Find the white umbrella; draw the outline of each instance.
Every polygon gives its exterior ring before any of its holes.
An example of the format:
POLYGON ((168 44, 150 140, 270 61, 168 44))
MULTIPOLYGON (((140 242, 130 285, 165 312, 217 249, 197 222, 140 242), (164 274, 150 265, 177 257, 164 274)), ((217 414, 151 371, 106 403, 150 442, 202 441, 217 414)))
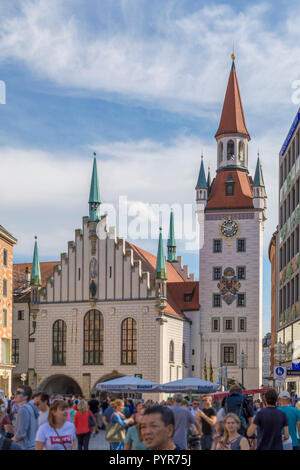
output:
POLYGON ((140 393, 156 391, 159 385, 157 383, 138 378, 139 377, 126 376, 111 380, 106 382, 98 383, 95 388, 100 391, 110 391, 131 392, 140 392, 140 393))
POLYGON ((159 391, 172 393, 183 392, 211 393, 216 391, 220 389, 220 385, 215 383, 203 380, 199 378, 192 377, 190 378, 185 378, 180 380, 169 382, 159 386, 159 391))

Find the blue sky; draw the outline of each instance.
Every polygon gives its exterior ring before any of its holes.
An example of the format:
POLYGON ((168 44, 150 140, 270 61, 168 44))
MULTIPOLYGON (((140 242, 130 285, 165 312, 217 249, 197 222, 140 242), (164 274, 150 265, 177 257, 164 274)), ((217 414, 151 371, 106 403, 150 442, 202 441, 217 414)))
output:
MULTIPOLYGON (((254 172, 258 147, 261 155, 268 197, 268 217, 264 237, 264 334, 270 329, 270 269, 268 259, 268 244, 277 224, 278 153, 299 105, 292 103, 292 82, 300 79, 299 10, 297 2, 209 1, 175 0, 50 0, 0 0, 0 79, 5 81, 7 89, 6 104, 0 107, 1 223, 19 239, 15 252, 15 262, 31 261, 34 235, 39 235, 40 260, 58 260, 61 252, 66 251, 68 240, 74 239, 74 229, 81 227, 81 217, 86 215, 93 151, 97 152, 102 201, 116 203, 119 195, 126 195, 131 205, 147 212, 149 203, 193 203, 201 152, 214 174, 216 159, 216 145, 214 137, 218 125, 231 63, 230 54, 235 43, 236 65, 248 129, 251 134, 249 167, 250 173, 254 172)), ((184 241, 178 240, 178 253, 198 276, 198 258, 196 253, 186 251, 184 241)), ((137 244, 155 253, 157 240, 139 240, 137 244)))

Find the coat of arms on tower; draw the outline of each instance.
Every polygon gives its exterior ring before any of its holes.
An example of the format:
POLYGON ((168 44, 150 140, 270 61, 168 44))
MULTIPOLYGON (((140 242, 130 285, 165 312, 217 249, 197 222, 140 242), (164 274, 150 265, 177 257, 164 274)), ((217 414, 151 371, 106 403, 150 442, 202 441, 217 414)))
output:
POLYGON ((237 293, 239 291, 240 287, 240 283, 235 275, 235 272, 233 268, 229 267, 225 269, 225 270, 220 282, 218 283, 218 287, 221 293, 221 295, 224 301, 229 305, 236 299, 237 293))

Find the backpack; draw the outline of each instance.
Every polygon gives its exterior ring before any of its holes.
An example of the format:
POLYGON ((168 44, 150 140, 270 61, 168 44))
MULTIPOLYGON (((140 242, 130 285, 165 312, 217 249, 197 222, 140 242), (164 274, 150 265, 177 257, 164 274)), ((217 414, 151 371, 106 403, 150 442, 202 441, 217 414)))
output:
POLYGON ((244 404, 244 398, 242 394, 238 393, 233 393, 229 395, 228 395, 225 401, 224 409, 225 409, 226 414, 231 413, 233 413, 237 415, 241 421, 241 426, 238 432, 243 435, 247 434, 246 433, 247 427, 247 420, 245 415, 244 404))
POLYGON ((3 438, 3 443, 1 451, 2 450, 11 450, 11 446, 12 442, 11 440, 7 438, 3 438))

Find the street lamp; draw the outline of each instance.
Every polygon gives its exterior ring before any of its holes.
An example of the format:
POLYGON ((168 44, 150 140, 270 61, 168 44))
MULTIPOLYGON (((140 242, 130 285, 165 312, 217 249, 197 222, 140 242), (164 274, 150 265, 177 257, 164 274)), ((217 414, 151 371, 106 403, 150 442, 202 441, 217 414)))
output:
POLYGON ((239 357, 239 368, 241 368, 242 372, 242 386, 244 389, 244 369, 247 368, 247 355, 242 349, 242 351, 239 357))

